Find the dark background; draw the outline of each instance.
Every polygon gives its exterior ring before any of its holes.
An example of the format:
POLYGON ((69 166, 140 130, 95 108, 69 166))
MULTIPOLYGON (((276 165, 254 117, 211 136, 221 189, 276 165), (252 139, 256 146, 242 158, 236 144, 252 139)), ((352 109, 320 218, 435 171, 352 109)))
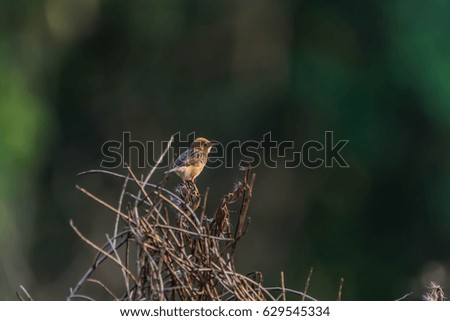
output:
MULTIPOLYGON (((112 229, 114 216, 74 189, 77 183, 109 201, 117 202, 122 182, 102 176, 76 177, 77 172, 98 167, 102 159, 101 146, 105 141, 122 138, 122 131, 130 131, 134 140, 161 142, 177 132, 187 136, 190 132, 225 143, 234 140, 259 140, 269 131, 275 141, 293 140, 297 149, 308 140, 324 141, 324 131, 332 130, 336 139, 350 139, 342 153, 351 168, 292 169, 259 167, 251 207, 252 225, 238 248, 238 267, 241 274, 257 270, 265 274, 265 285, 280 285, 280 271, 286 272, 286 287, 303 290, 310 267, 315 267, 308 293, 320 299, 336 300, 340 277, 344 278, 343 300, 392 300, 414 291, 410 299, 419 299, 431 280, 449 287, 450 194, 450 42, 448 37, 450 2, 409 0, 363 1, 359 0, 331 1, 183 1, 17 0, 0 2, 0 299, 15 299, 15 292, 22 283, 36 299, 63 300, 93 260, 93 251, 83 244, 69 227, 69 218, 92 240, 102 243, 112 229)), ((205 170, 198 180, 199 189, 211 188, 208 209, 211 214, 222 196, 242 174, 237 168, 205 170)))

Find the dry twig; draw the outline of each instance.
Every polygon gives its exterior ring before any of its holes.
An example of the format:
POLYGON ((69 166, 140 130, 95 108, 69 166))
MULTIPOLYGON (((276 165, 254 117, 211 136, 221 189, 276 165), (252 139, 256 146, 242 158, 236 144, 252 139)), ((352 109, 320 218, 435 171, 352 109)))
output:
POLYGON ((243 181, 236 184, 230 193, 225 194, 212 218, 208 219, 206 209, 208 189, 203 197, 195 185, 181 185, 173 192, 163 187, 164 181, 159 184, 151 184, 150 180, 171 145, 169 141, 169 146, 161 156, 156 165, 144 179, 139 179, 129 167, 127 176, 103 170, 96 170, 79 173, 83 175, 97 173, 111 175, 124 180, 118 204, 111 205, 83 188, 76 186, 79 190, 93 200, 109 210, 115 215, 116 221, 111 239, 106 233, 106 243, 102 246, 98 246, 84 236, 71 221, 71 226, 80 238, 97 252, 93 265, 84 274, 69 295, 68 300, 78 299, 89 300, 94 299, 82 292, 84 283, 88 282, 99 286, 115 300, 277 300, 270 292, 282 290, 282 299, 286 301, 286 292, 299 295, 304 299, 315 300, 305 293, 287 289, 284 283, 284 274, 282 274, 282 287, 264 288, 261 275, 258 271, 247 276, 236 272, 233 256, 238 242, 247 232, 249 220, 248 212, 256 174, 251 175, 250 168, 245 168, 243 181), (105 261, 112 261, 120 268, 123 281, 123 295, 117 295, 112 292, 109 285, 92 277, 95 272, 102 268, 105 261), (138 186, 138 192, 134 194, 128 190, 130 185, 138 186), (237 221, 236 228, 232 228, 231 221, 237 221), (122 208, 123 203, 129 204, 127 208, 122 208), (118 251, 125 244, 125 250, 118 251))

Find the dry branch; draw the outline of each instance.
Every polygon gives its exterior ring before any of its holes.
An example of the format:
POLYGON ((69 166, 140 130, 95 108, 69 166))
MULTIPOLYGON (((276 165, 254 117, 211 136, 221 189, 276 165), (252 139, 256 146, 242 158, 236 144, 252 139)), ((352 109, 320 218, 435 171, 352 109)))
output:
MULTIPOLYGON (((98 253, 94 263, 83 276, 72 291, 67 299, 93 299, 83 293, 83 285, 87 282, 100 286, 113 300, 277 300, 270 292, 279 288, 263 288, 261 272, 253 273, 254 278, 236 272, 233 256, 238 242, 247 232, 249 219, 248 212, 256 174, 251 175, 249 168, 245 169, 242 182, 237 183, 231 192, 224 195, 212 218, 207 218, 206 205, 208 190, 203 197, 195 184, 180 184, 173 193, 160 184, 151 184, 150 179, 155 171, 154 167, 144 180, 138 178, 129 167, 126 176, 102 170, 85 172, 81 174, 103 173, 124 179, 117 205, 109 204, 85 189, 77 186, 80 191, 113 213, 117 219, 110 239, 106 233, 107 243, 102 247, 87 239, 71 222, 72 227, 81 239, 98 253), (121 269, 123 282, 123 294, 117 296, 106 283, 92 277, 103 265, 104 261, 112 261, 121 269), (137 195, 129 191, 130 186, 138 187, 137 195), (118 249, 125 244, 127 248, 119 252, 118 249), (231 221, 237 221, 236 226, 233 230, 231 221), (127 208, 122 208, 122 204, 128 204, 127 208)), ((282 284, 283 299, 286 299, 286 293, 298 293, 285 288, 283 279, 282 284)))

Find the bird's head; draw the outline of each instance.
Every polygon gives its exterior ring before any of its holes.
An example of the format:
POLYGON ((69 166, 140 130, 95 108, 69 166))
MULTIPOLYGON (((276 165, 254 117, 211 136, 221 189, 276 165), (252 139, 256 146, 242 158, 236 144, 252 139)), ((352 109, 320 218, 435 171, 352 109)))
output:
POLYGON ((207 153, 209 153, 212 147, 213 143, 208 140, 205 138, 199 137, 191 144, 191 148, 195 148, 204 150, 207 153))

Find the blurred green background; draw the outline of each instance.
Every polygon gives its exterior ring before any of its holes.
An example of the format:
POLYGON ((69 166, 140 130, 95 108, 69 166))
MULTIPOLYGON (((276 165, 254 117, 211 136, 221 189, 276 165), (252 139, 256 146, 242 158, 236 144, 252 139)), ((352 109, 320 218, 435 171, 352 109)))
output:
MULTIPOLYGON (((0 8, 0 299, 12 299, 22 283, 36 299, 64 299, 93 259, 93 251, 76 238, 68 223, 70 217, 92 240, 100 242, 111 231, 114 218, 75 189, 77 183, 112 202, 117 200, 122 182, 101 176, 77 177, 79 171, 100 167, 102 143, 121 138, 123 131, 131 131, 133 139, 162 141, 175 132, 191 133, 221 141, 259 139, 270 130, 274 140, 295 140, 297 149, 308 139, 323 141, 324 131, 333 130, 336 139, 350 139, 342 153, 351 168, 292 169, 258 167, 254 196, 250 209, 253 224, 238 248, 238 268, 242 274, 257 270, 265 274, 265 285, 280 285, 280 270, 286 273, 286 287, 303 290, 310 266, 315 268, 308 293, 320 299, 336 300, 340 277, 344 278, 343 300, 392 300, 414 291, 410 299, 419 299, 431 279, 450 289, 450 256, 450 42, 448 37, 450 2, 409 0, 211 1, 2 0, 0 8)), ((210 185, 209 212, 214 211, 220 197, 242 174, 236 169, 205 170, 197 183, 202 190, 210 185)))

